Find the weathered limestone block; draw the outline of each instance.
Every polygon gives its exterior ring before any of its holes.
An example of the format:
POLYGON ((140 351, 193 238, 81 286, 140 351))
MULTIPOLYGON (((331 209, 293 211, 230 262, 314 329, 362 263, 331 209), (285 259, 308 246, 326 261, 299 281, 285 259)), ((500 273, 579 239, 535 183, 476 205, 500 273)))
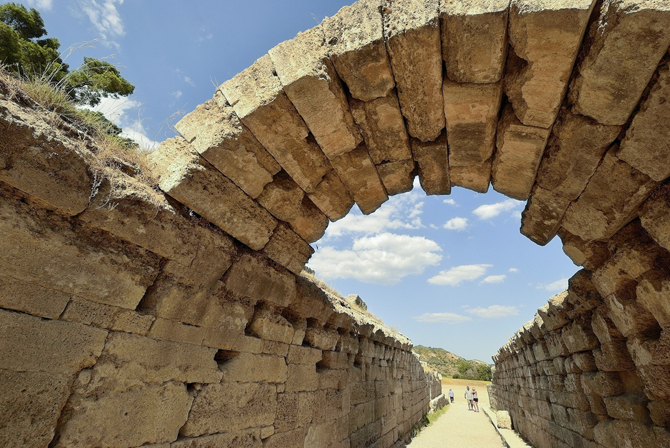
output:
POLYGON ((538 314, 542 319, 548 331, 552 331, 561 328, 569 323, 566 317, 564 306, 568 293, 569 292, 565 291, 551 297, 548 301, 547 307, 538 308, 538 314))
POLYGON ((644 392, 650 400, 657 401, 666 401, 670 400, 670 365, 650 365, 648 366, 638 367, 636 371, 637 374, 644 385, 644 392))
POLYGON ((308 427, 312 421, 317 403, 315 401, 317 395, 313 392, 292 392, 278 394, 277 401, 277 411, 274 426, 277 432, 281 433, 292 430, 298 427, 308 427))
POLYGON ((442 86, 449 151, 449 162, 451 166, 462 166, 479 165, 489 159, 493 153, 495 142, 495 137, 502 94, 502 82, 491 84, 461 84, 445 79, 442 86))
POLYGON ((653 271, 646 274, 638 280, 638 284, 636 288, 636 295, 637 303, 643 307, 652 314, 660 326, 664 328, 670 326, 670 281, 667 272, 657 272, 653 271))
POLYGON ((184 343, 201 346, 208 333, 206 328, 183 323, 183 322, 160 318, 156 318, 153 323, 147 335, 149 338, 175 342, 184 343))
POLYGON ((624 337, 628 337, 636 333, 644 332, 657 326, 657 322, 653 315, 643 307, 636 302, 635 297, 635 291, 634 290, 622 290, 610 295, 605 298, 609 311, 609 316, 624 337))
POLYGON ((268 257, 297 275, 302 271, 305 265, 314 252, 311 246, 296 233, 291 230, 285 223, 279 223, 275 229, 270 240, 263 250, 262 253, 268 257))
POLYGON ((382 182, 389 196, 406 192, 411 191, 413 186, 415 163, 411 158, 407 160, 392 162, 385 162, 376 166, 378 172, 382 182))
POLYGON ((275 159, 306 192, 312 192, 330 168, 326 157, 313 139, 309 137, 309 129, 283 90, 279 79, 274 73, 274 68, 270 55, 264 55, 251 66, 220 86, 220 89, 241 120, 275 159))
MULTIPOLYGON (((574 353, 572 356, 572 360, 579 371, 583 372, 596 372, 598 369, 592 352, 583 352, 581 353, 574 353)), ((574 372, 579 373, 581 372, 574 372)))
POLYGON ((592 373, 588 372, 581 375, 582 386, 585 394, 590 395, 596 395, 602 397, 618 396, 624 393, 625 389, 624 385, 618 373, 610 372, 602 372, 592 373))
POLYGON ((328 219, 305 194, 303 190, 293 181, 287 173, 282 171, 276 175, 273 181, 266 185, 262 193, 256 200, 278 219, 289 223, 292 229, 306 241, 310 243, 316 241, 322 237, 328 224, 328 219))
POLYGON ((0 155, 0 180, 42 200, 69 215, 75 215, 87 208, 93 184, 93 176, 89 169, 87 161, 92 157, 84 143, 69 139, 54 126, 35 114, 30 115, 14 102, 0 99, 0 124, 3 128, 3 149, 0 155))
POLYGON ((449 173, 452 186, 459 186, 481 193, 486 193, 488 190, 491 178, 491 174, 493 157, 480 165, 463 167, 453 166, 450 167, 450 173, 449 173))
POLYGON ((339 338, 337 332, 314 327, 308 327, 305 334, 305 340, 310 346, 324 350, 335 350, 336 345, 339 338))
POLYGON ((332 158, 356 148, 362 139, 354 123, 341 82, 328 56, 328 49, 321 25, 299 34, 291 40, 280 43, 269 51, 270 56, 278 77, 284 87, 284 91, 302 117, 327 157, 332 158))
MULTIPOLYGON (((262 440, 263 436, 262 430, 256 428, 232 433, 218 434, 193 438, 181 438, 177 441, 169 445, 169 448, 214 448, 218 447, 239 448, 263 448, 262 440)), ((154 448, 153 445, 148 448, 154 448)))
POLYGON ((261 339, 275 341, 290 344, 294 335, 294 330, 292 325, 284 318, 273 310, 266 307, 264 307, 257 310, 251 322, 248 327, 249 331, 261 339))
POLYGON ((255 250, 261 250, 268 241, 277 221, 264 209, 194 151, 192 147, 183 139, 175 138, 164 141, 149 157, 159 175, 159 185, 163 191, 189 207, 229 234, 255 250))
POLYGON ((221 92, 217 91, 212 99, 200 105, 176 124, 175 128, 192 146, 196 151, 251 197, 255 198, 262 192, 264 185, 272 181, 272 176, 282 169, 279 165, 244 124, 242 124, 221 92))
POLYGON ((397 97, 393 91, 389 95, 366 102, 350 99, 352 113, 364 136, 366 145, 373 163, 377 165, 383 162, 405 160, 411 158, 411 152, 409 144, 409 139, 397 97))
POLYGON ((335 445, 333 442, 344 435, 338 432, 339 429, 337 420, 319 424, 314 424, 309 427, 307 435, 305 439, 305 446, 330 446, 335 445))
MULTIPOLYGON (((646 99, 635 116, 621 144, 617 157, 657 181, 661 181, 670 176, 670 105, 668 101, 670 94, 670 66, 667 64, 659 70, 659 78, 646 99)), ((670 7, 667 15, 670 19, 670 7)))
POLYGON ((342 181, 355 200, 362 213, 369 214, 378 209, 382 203, 388 200, 388 196, 382 184, 377 171, 371 159, 365 144, 361 144, 358 148, 331 160, 331 163, 342 181))
POLYGON ((497 149, 493 158, 492 173, 492 184, 495 190, 515 199, 526 200, 530 194, 550 131, 546 129, 524 125, 516 117, 512 108, 509 104, 505 109, 498 124, 496 145, 497 149))
POLYGON ((245 383, 227 383, 205 385, 195 398, 187 422, 181 429, 180 434, 191 437, 221 432, 232 432, 250 428, 254 428, 272 425, 274 421, 277 401, 276 385, 245 383), (230 406, 230 403, 239 403, 239 406, 230 406))
POLYGON ((321 360, 323 355, 322 350, 309 347, 291 345, 289 349, 287 360, 288 364, 297 364, 314 365, 321 360))
POLYGON ((602 125, 587 117, 575 114, 563 108, 556 121, 539 168, 536 181, 543 188, 550 191, 554 194, 572 200, 576 199, 584 189, 610 145, 614 141, 621 130, 621 126, 608 126, 602 125))
POLYGON ((57 319, 61 314, 65 308, 70 298, 68 294, 55 290, 46 288, 30 282, 22 281, 0 274, 0 307, 52 319, 57 319))
POLYGON ((77 397, 75 408, 68 410, 72 413, 60 430, 60 435, 53 447, 77 447, 103 446, 113 448, 120 448, 142 445, 146 443, 164 443, 176 440, 181 427, 186 423, 193 398, 189 395, 184 384, 169 383, 162 385, 153 385, 141 386, 126 390, 111 390, 96 397, 77 397))
POLYGON ((134 309, 158 273, 159 257, 133 245, 117 240, 110 236, 91 233, 54 214, 46 212, 38 216, 26 204, 7 194, 7 190, 0 190, 0 233, 3 237, 0 244, 4 256, 0 261, 0 270, 5 275, 21 281, 25 281, 95 301, 130 309, 134 309))
POLYGON ((667 427, 668 423, 670 423, 670 403, 664 402, 653 401, 649 402, 647 406, 649 410, 651 419, 656 426, 661 427, 667 427))
POLYGON ((46 372, 58 374, 72 374, 86 367, 92 366, 102 350, 108 332, 104 330, 73 323, 43 320, 39 318, 22 314, 0 310, 0 369, 5 369, 19 371, 46 372))
POLYGON ((670 196, 668 193, 670 190, 667 186, 654 191, 648 200, 642 206, 639 213, 642 225, 647 232, 652 236, 657 243, 666 249, 670 251, 670 196))
POLYGON ((214 359, 217 349, 154 340, 141 336, 115 332, 109 335, 104 349, 93 370, 95 376, 109 377, 119 381, 126 381, 130 383, 164 383, 172 381, 190 383, 218 383, 223 376, 214 359))
POLYGON ((570 352, 571 353, 591 350, 599 346, 599 342, 592 330, 590 326, 583 322, 579 322, 575 321, 562 329, 562 335, 563 341, 570 352))
POLYGON ((442 53, 446 68, 447 75, 450 80, 461 83, 494 83, 499 81, 502 77, 508 47, 507 36, 508 10, 509 0, 497 0, 485 2, 465 3, 458 0, 440 1, 440 10, 442 53))
POLYGON ((286 381, 287 377, 287 369, 284 357, 268 355, 247 353, 239 353, 226 360, 219 363, 219 367, 223 373, 223 382, 252 383, 282 383, 286 381))
POLYGON ((424 1, 418 0, 384 0, 384 33, 399 97, 402 112, 407 120, 409 134, 425 142, 432 141, 438 137, 445 125, 444 113, 442 107, 443 101, 441 88, 442 82, 442 61, 439 22, 439 2, 435 0, 424 1))
POLYGON ((447 195, 451 193, 451 185, 449 173, 449 156, 447 138, 444 132, 439 138, 432 142, 424 143, 417 139, 411 139, 411 147, 414 159, 417 163, 421 187, 427 195, 447 195))
POLYGON ((354 199, 341 180, 335 170, 331 169, 323 178, 323 179, 316 187, 313 192, 308 193, 309 199, 332 221, 336 221, 342 218, 349 212, 354 203, 354 199))
POLYGON ((578 66, 578 73, 570 88, 570 99, 578 113, 592 117, 602 124, 613 125, 623 125, 635 108, 645 88, 670 44, 670 7, 664 2, 644 0, 619 0, 604 2, 600 5, 598 17, 590 27, 578 66))
POLYGON ((558 234, 562 241, 563 245, 563 252, 572 260, 575 265, 583 267, 590 270, 597 270, 610 256, 606 243, 602 242, 586 241, 577 236, 571 234, 563 228, 559 228, 558 234))
POLYGON ((570 203, 570 200, 555 194, 551 190, 546 190, 536 184, 533 189, 530 197, 522 214, 521 233, 539 245, 544 245, 551 241, 556 234, 560 226, 563 217, 570 203))
POLYGON ((60 319, 71 322, 77 322, 86 325, 91 325, 113 330, 144 335, 148 332, 155 318, 150 315, 144 315, 137 312, 122 308, 85 300, 75 297, 70 300, 60 319))
POLYGON ((310 318, 314 319, 319 322, 326 322, 334 312, 333 306, 325 292, 312 282, 302 277, 298 276, 296 278, 296 293, 294 301, 289 304, 289 309, 298 316, 303 319, 310 318))
POLYGON ((361 0, 350 6, 345 6, 332 17, 326 17, 321 24, 330 53, 330 58, 339 76, 346 85, 354 98, 364 101, 368 101, 388 95, 395 85, 383 35, 381 7, 384 0, 361 0))
POLYGON ((286 381, 286 386, 285 390, 287 393, 301 391, 314 391, 318 389, 319 385, 319 376, 316 370, 316 365, 298 364, 288 364, 288 377, 286 381))
POLYGON ((0 413, 3 417, 3 423, 0 432, 0 444, 5 447, 47 446, 53 438, 59 415, 70 393, 70 378, 66 376, 55 375, 39 372, 15 372, 7 370, 0 370, 0 392, 3 398, 0 404, 0 413))
POLYGON ((263 448, 270 448, 297 447, 304 446, 304 442, 308 431, 308 427, 299 427, 299 428, 289 431, 273 435, 264 441, 263 448))
POLYGON ((639 206, 658 184, 644 174, 617 158, 610 149, 590 180, 584 191, 576 201, 571 204, 566 213, 562 226, 569 232, 586 240, 603 239, 610 237, 629 221, 639 206))
POLYGON ((524 125, 544 128, 549 128, 553 124, 566 92, 572 69, 594 4, 594 0, 563 0, 539 3, 532 0, 511 0, 508 29, 510 45, 505 78, 505 91, 514 108, 515 114, 524 125))
POLYGON ((230 297, 250 300, 254 303, 259 300, 285 307, 296 299, 296 288, 294 275, 280 269, 276 269, 262 257, 248 254, 241 257, 227 272, 223 280, 226 289, 230 297))
POLYGON ((635 366, 627 349, 626 344, 622 341, 614 341, 614 342, 602 344, 600 348, 598 348, 593 351, 597 366, 600 371, 612 372, 623 371, 635 371, 635 366))
POLYGON ((594 438, 597 443, 605 447, 616 446, 634 446, 638 447, 651 446, 662 446, 662 441, 657 438, 652 428, 639 421, 632 421, 608 419, 599 422, 594 429, 594 438))

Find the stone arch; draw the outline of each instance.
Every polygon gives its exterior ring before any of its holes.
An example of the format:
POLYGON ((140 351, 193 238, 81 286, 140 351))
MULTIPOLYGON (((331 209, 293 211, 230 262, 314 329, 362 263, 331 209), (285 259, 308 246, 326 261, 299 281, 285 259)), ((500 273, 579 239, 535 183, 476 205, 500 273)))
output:
POLYGON ((427 194, 448 194, 453 185, 483 192, 490 188, 527 203, 520 231, 540 245, 559 234, 568 257, 585 268, 572 278, 567 293, 555 298, 496 355, 497 374, 493 391, 498 406, 510 411, 515 426, 537 446, 617 445, 612 435, 654 445, 667 443, 670 395, 668 354, 668 189, 669 164, 670 9, 649 1, 493 1, 477 4, 432 0, 361 0, 316 27, 276 46, 250 67, 220 86, 212 98, 176 124, 181 136, 165 142, 150 156, 161 192, 133 184, 123 176, 101 182, 91 169, 91 155, 67 126, 40 129, 25 110, 4 100, 3 118, 10 142, 0 165, 4 243, 2 289, 3 375, 34 395, 50 390, 27 411, 42 416, 34 423, 9 425, 13 438, 36 438, 45 446, 78 446, 93 441, 113 447, 172 442, 172 447, 243 443, 277 446, 390 446, 406 435, 427 411, 434 389, 411 352, 411 342, 299 276, 328 223, 346 215, 353 205, 370 214, 391 195, 410 190, 416 174, 427 194), (109 411, 120 406, 142 427, 121 418, 108 428, 109 411))

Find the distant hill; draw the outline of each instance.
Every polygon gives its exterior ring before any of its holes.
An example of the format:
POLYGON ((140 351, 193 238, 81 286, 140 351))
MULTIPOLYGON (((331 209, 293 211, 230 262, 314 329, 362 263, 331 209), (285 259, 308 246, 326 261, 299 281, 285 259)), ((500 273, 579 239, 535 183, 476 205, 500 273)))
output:
POLYGON ((413 347, 413 351, 420 356, 420 361, 426 362, 430 370, 434 370, 447 377, 473 379, 490 380, 491 374, 491 365, 478 360, 467 360, 441 348, 426 347, 419 345, 413 347))

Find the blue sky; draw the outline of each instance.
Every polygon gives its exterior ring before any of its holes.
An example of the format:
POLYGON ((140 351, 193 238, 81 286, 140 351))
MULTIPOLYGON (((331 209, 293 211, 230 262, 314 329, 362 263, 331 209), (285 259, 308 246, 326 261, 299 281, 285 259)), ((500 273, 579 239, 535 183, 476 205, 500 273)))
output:
MULTIPOLYGON (((456 187, 450 196, 426 196, 416 182, 413 192, 393 197, 371 216, 362 216, 355 207, 347 217, 330 225, 324 238, 316 243, 317 251, 309 264, 318 275, 344 294, 360 294, 374 314, 412 339, 414 343, 444 348, 466 358, 490 361, 490 357, 552 295, 564 290, 568 279, 577 269, 563 253, 558 238, 542 248, 519 234, 521 203, 492 191, 484 195, 456 187)), ((229 0, 187 2, 182 0, 28 0, 19 2, 41 11, 50 36, 59 38, 63 50, 86 42, 85 47, 74 51, 66 61, 74 68, 87 56, 106 58, 120 67, 122 74, 137 87, 130 99, 104 101, 104 111, 131 136, 150 146, 174 135, 171 127, 181 116, 212 97, 216 86, 240 72, 278 43, 312 27, 350 2, 338 0, 229 0)))

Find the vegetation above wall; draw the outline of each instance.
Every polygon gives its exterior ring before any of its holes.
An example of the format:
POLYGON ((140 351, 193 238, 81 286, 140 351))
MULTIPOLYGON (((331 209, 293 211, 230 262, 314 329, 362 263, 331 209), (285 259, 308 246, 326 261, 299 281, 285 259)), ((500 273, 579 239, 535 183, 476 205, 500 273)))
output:
POLYGON ((418 354, 421 362, 426 362, 428 366, 446 377, 460 378, 464 379, 490 381, 491 379, 491 365, 478 360, 467 360, 441 348, 435 348, 418 345, 413 347, 413 351, 418 354))

